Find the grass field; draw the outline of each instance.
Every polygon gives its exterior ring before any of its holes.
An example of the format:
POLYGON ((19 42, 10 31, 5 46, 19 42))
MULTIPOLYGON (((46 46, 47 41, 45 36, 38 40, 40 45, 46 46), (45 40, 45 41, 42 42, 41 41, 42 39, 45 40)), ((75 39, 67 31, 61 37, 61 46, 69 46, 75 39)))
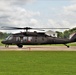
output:
POLYGON ((76 52, 57 52, 59 51, 55 52, 51 52, 47 51, 46 53, 46 51, 42 52, 39 52, 35 51, 37 52, 31 51, 33 52, 29 51, 31 52, 25 51, 17 51, 19 52, 13 51, 3 51, 5 52, 0 51, 0 75, 76 75, 76 52))

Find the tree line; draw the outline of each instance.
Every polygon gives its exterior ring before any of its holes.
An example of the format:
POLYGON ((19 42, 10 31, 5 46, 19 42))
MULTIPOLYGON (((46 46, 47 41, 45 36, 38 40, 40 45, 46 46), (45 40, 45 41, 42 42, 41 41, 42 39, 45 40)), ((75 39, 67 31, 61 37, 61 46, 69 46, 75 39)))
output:
POLYGON ((0 39, 4 39, 5 38, 12 33, 8 33, 0 32, 0 39))
MULTIPOLYGON (((70 34, 75 33, 76 31, 76 27, 68 30, 63 31, 65 32, 56 31, 58 38, 69 38, 70 34)), ((0 39, 4 39, 5 38, 12 33, 6 33, 0 32, 0 39)))
POLYGON ((66 30, 63 32, 56 31, 58 37, 61 38, 69 38, 69 37, 71 34, 76 32, 76 27, 68 30, 66 30))

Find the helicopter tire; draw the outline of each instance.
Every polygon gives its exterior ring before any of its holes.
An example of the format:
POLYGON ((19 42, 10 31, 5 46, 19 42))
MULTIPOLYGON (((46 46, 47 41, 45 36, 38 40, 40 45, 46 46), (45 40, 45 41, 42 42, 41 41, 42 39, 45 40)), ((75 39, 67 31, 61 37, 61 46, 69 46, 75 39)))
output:
POLYGON ((22 48, 24 46, 21 44, 16 45, 19 47, 17 48, 22 48))
POLYGON ((69 48, 71 46, 66 46, 69 48))

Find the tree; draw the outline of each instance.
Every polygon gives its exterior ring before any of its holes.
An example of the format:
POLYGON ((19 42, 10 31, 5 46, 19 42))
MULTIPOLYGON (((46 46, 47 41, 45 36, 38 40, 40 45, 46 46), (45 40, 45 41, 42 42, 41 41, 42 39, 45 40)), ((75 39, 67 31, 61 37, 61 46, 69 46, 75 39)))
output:
POLYGON ((10 34, 6 33, 0 32, 0 39, 3 39, 5 38, 10 34))
POLYGON ((69 38, 70 33, 67 29, 65 32, 64 30, 64 38, 69 38))
POLYGON ((63 33, 58 31, 56 31, 58 39, 59 38, 63 38, 63 33))
POLYGON ((69 30, 70 34, 75 33, 76 31, 76 27, 74 28, 73 28, 69 30))
POLYGON ((1 31, 0 34, 0 39, 2 39, 4 35, 1 31))

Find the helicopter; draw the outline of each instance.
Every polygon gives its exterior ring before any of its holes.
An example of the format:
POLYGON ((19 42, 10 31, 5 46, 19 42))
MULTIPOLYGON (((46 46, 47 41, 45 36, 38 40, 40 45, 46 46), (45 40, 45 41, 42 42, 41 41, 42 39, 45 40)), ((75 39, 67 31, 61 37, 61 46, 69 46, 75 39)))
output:
POLYGON ((8 36, 8 37, 1 41, 2 44, 5 44, 5 47, 8 47, 10 45, 16 45, 19 47, 17 48, 22 48, 24 44, 25 45, 38 45, 51 44, 63 44, 69 48, 70 46, 66 44, 74 42, 76 42, 76 33, 69 39, 60 38, 56 37, 53 37, 48 35, 43 32, 39 32, 33 31, 35 32, 29 32, 28 30, 34 29, 43 31, 45 31, 41 29, 69 29, 67 28, 38 28, 24 27, 25 28, 17 27, 2 27, 2 29, 7 30, 22 30, 20 29, 26 30, 26 31, 19 33, 12 34, 8 36))

